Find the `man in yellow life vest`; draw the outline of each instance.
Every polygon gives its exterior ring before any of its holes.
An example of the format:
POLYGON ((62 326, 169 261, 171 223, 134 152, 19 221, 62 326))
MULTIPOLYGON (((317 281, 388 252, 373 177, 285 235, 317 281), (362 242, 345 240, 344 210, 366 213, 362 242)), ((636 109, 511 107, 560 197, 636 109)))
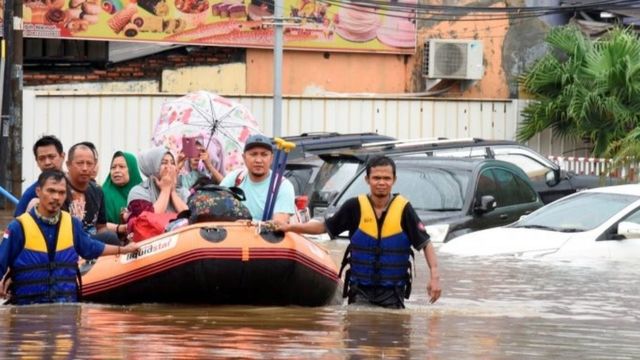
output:
POLYGON ((304 223, 291 224, 280 222, 273 222, 278 230, 310 234, 321 234, 327 232, 333 238, 345 231, 349 232, 350 244, 345 254, 343 265, 349 265, 345 280, 347 290, 343 295, 349 298, 349 303, 367 303, 390 308, 404 308, 404 298, 408 298, 411 288, 411 247, 419 251, 424 250, 425 258, 430 271, 430 280, 426 287, 431 303, 436 302, 441 294, 437 260, 433 246, 423 224, 408 200, 400 195, 390 193, 396 180, 396 168, 393 160, 383 155, 372 159, 367 163, 365 180, 369 186, 370 193, 347 200, 334 215, 328 218, 323 222, 315 220, 304 223))
POLYGON ((61 211, 61 207, 67 196, 67 181, 64 174, 58 170, 46 170, 39 176, 36 192, 40 200, 37 206, 13 220, 8 226, 0 243, 0 275, 4 276, 0 284, 0 298, 10 296, 10 302, 20 305, 40 303, 75 302, 79 299, 79 288, 77 283, 79 255, 88 260, 103 255, 123 254, 137 251, 140 246, 134 242, 122 247, 109 245, 93 239, 84 231, 80 220, 74 218, 67 212, 61 211))

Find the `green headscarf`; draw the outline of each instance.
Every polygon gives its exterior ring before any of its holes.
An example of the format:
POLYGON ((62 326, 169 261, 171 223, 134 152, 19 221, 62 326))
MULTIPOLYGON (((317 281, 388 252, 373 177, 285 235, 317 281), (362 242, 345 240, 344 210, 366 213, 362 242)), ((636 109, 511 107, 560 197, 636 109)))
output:
POLYGON ((142 179, 136 158, 133 154, 126 152, 118 151, 114 153, 110 167, 110 169, 114 159, 121 156, 125 159, 128 168, 129 182, 123 186, 116 185, 112 182, 110 174, 107 177, 102 187, 104 195, 105 208, 107 220, 109 222, 118 224, 121 222, 120 217, 121 209, 127 206, 127 198, 130 191, 133 187, 141 183, 142 179))

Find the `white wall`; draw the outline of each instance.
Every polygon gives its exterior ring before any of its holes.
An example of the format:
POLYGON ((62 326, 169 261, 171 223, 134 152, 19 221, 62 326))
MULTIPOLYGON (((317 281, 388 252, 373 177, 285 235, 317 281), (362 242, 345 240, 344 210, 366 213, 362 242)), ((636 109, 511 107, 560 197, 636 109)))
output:
MULTIPOLYGON (((373 131, 400 138, 454 137, 480 137, 490 139, 514 139, 522 103, 517 100, 493 101, 474 100, 347 97, 297 97, 283 98, 282 136, 305 132, 334 131, 343 133, 373 131)), ((61 139, 66 149, 79 141, 91 141, 95 143, 100 155, 100 183, 105 178, 112 153, 120 149, 135 153, 149 146, 153 128, 163 102, 181 96, 181 94, 86 93, 78 92, 48 92, 25 90, 23 96, 23 148, 22 174, 27 186, 34 181, 39 172, 35 164, 31 150, 32 145, 42 134, 53 134, 61 139)), ((266 134, 272 134, 272 98, 268 96, 229 96, 249 108, 266 134)), ((569 146, 563 143, 554 143, 548 134, 532 139, 530 146, 546 155, 562 155, 569 146)))

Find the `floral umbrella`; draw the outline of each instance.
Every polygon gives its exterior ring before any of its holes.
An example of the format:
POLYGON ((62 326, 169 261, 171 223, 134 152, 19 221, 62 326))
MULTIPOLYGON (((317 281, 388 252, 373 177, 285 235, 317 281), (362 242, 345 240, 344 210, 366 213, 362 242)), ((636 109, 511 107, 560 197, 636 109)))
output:
POLYGON ((164 103, 161 109, 161 113, 153 132, 152 142, 156 145, 164 145, 175 152, 182 150, 182 137, 189 137, 199 139, 208 151, 215 165, 221 173, 226 173, 243 165, 242 151, 247 138, 252 134, 261 133, 254 117, 246 107, 236 102, 213 93, 202 91, 198 91, 164 103))

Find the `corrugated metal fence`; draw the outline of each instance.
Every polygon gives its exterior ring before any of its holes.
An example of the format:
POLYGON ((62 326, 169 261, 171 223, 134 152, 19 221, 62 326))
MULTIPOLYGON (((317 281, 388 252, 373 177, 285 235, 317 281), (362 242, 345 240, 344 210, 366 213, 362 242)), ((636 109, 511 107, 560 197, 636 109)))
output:
MULTIPOLYGON (((517 100, 484 100, 403 98, 331 97, 284 97, 283 104, 282 135, 291 135, 306 132, 333 131, 342 133, 372 131, 400 138, 455 137, 480 137, 490 139, 514 139, 522 102, 517 100)), ((22 172, 27 185, 34 180, 38 172, 29 147, 43 134, 54 134, 62 140, 66 148, 79 141, 93 141, 100 152, 100 180, 106 176, 111 154, 117 150, 136 152, 149 146, 153 127, 158 117, 162 103, 183 94, 122 94, 55 92, 41 92, 25 90, 23 109, 23 161, 22 172)), ((262 130, 267 134, 272 134, 272 98, 268 96, 228 96, 248 107, 257 119, 262 130)), ((554 143, 550 135, 541 135, 530 142, 530 146, 546 155, 564 155, 568 146, 562 143, 554 143)))

